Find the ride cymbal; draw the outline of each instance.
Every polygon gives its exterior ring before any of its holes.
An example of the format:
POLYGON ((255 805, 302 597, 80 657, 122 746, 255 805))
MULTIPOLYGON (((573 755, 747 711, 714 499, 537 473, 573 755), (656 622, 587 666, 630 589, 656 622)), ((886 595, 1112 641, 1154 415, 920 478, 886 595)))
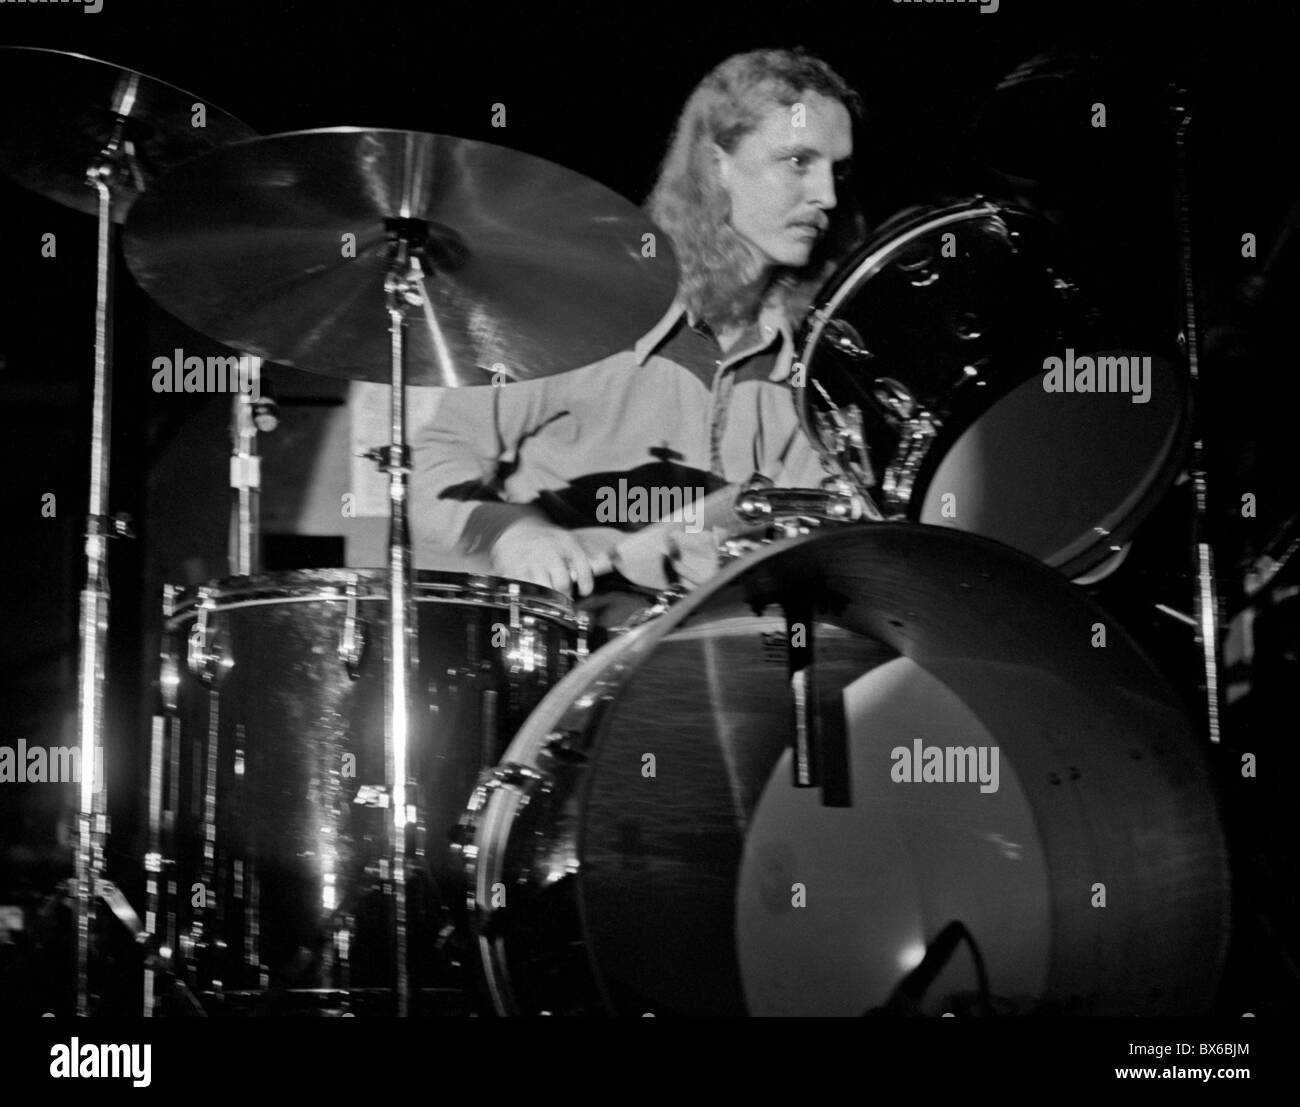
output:
POLYGON ((125 257, 141 285, 168 311, 219 342, 273 361, 329 375, 383 382, 390 380, 390 348, 385 301, 389 254, 398 229, 414 236, 422 260, 424 300, 407 311, 407 383, 418 385, 486 384, 497 371, 512 379, 532 379, 580 366, 626 348, 660 318, 676 292, 677 272, 670 244, 638 208, 606 187, 549 161, 484 142, 409 131, 334 128, 277 135, 236 144, 177 168, 140 200, 126 228, 125 257))

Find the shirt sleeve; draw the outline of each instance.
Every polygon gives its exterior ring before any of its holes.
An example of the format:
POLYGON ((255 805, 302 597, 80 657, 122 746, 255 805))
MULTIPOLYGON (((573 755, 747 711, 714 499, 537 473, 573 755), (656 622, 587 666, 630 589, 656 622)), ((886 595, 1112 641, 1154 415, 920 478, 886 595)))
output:
POLYGON ((514 461, 521 440, 537 426, 548 401, 548 380, 448 389, 441 394, 432 415, 411 433, 410 525, 416 554, 422 549, 473 554, 487 551, 500 531, 531 509, 503 502, 502 466, 514 461))
POLYGON ((778 487, 815 489, 821 487, 823 481, 830 473, 800 424, 796 424, 780 456, 780 467, 773 481, 778 487))

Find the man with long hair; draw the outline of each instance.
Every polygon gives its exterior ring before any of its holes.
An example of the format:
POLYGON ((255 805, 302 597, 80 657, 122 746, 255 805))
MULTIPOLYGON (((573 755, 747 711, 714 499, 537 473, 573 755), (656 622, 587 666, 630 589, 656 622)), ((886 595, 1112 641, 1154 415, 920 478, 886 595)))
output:
POLYGON ((800 426, 790 394, 794 333, 817 288, 862 234, 861 219, 839 196, 853 150, 853 121, 862 115, 859 97, 825 62, 801 50, 762 50, 730 57, 698 85, 683 110, 646 208, 673 243, 680 267, 679 293, 669 312, 633 349, 565 374, 496 388, 452 390, 442 396, 434 418, 413 435, 413 525, 417 547, 487 556, 492 573, 590 595, 617 542, 646 519, 609 518, 610 489, 678 490, 683 503, 759 474, 784 487, 818 487, 826 473, 800 426))

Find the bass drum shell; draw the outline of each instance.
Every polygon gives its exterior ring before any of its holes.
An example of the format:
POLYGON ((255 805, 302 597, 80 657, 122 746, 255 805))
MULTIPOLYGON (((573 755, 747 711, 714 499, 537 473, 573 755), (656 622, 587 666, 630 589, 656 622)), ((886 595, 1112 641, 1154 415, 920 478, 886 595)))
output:
MULTIPOLYGON (((164 874, 157 922, 181 979, 210 1007, 227 1011, 300 1013, 316 1004, 391 1014, 396 970, 390 852, 392 782, 385 746, 385 659, 389 621, 386 571, 328 569, 271 573, 226 580, 181 595, 166 623, 163 693, 170 714, 167 738, 155 751, 153 771, 160 798, 151 823, 164 874), (211 657, 203 679, 189 662, 211 657)), ((411 587, 419 642, 410 743, 415 862, 408 861, 407 940, 417 987, 459 986, 466 937, 448 942, 449 930, 467 934, 463 867, 451 838, 482 771, 495 764, 523 721, 580 653, 582 633, 568 598, 532 584, 454 573, 418 572, 411 587)))
POLYGON ((1204 1011, 1214 994, 1227 940, 1229 889, 1224 842, 1202 751, 1175 695, 1127 635, 1061 576, 996 542, 939 528, 892 523, 836 529, 764 548, 734 563, 663 616, 606 646, 547 694, 469 809, 471 869, 481 952, 496 1008, 511 1014, 860 1015, 880 1005, 948 922, 964 924, 986 964, 990 995, 981 996, 969 951, 958 950, 926 993, 925 1011, 1183 1016, 1204 1011), (786 603, 812 645, 823 727, 824 787, 793 787, 786 603), (996 791, 973 783, 900 781, 895 774, 917 745, 998 749, 996 791), (836 746, 835 712, 841 705, 843 741, 836 746))
POLYGON ((1162 357, 1151 355, 1143 402, 1132 392, 1046 392, 1045 358, 1138 356, 1138 351, 1114 348, 1116 337, 1086 304, 1071 276, 1060 234, 1039 215, 983 201, 971 201, 904 217, 882 229, 827 285, 797 344, 808 386, 794 390, 803 426, 834 465, 834 445, 826 424, 833 405, 862 410, 865 437, 878 483, 872 489, 889 514, 998 539, 1077 579, 1118 564, 1123 545, 1168 489, 1182 460, 1190 425, 1190 392, 1183 374, 1162 357), (932 416, 938 428, 931 441, 916 440, 878 398, 882 380, 932 416), (844 337, 871 353, 870 361, 844 351, 844 337))

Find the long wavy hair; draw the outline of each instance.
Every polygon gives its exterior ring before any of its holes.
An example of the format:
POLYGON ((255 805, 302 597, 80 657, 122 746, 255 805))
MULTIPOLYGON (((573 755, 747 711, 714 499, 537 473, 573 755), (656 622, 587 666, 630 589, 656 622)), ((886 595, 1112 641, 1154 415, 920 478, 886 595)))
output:
POLYGON ((865 234, 865 223, 850 194, 837 197, 837 205, 829 214, 830 224, 805 267, 775 269, 764 286, 755 288, 755 260, 752 250, 731 225, 730 197, 719 182, 711 142, 730 154, 773 106, 791 107, 811 91, 844 103, 856 125, 864 116, 861 98, 826 62, 800 48, 793 50, 766 49, 730 56, 706 76, 690 96, 678 120, 655 185, 645 205, 649 216, 671 237, 680 269, 679 296, 691 312, 720 326, 749 321, 766 302, 779 302, 794 325, 804 317, 818 288, 865 234))

